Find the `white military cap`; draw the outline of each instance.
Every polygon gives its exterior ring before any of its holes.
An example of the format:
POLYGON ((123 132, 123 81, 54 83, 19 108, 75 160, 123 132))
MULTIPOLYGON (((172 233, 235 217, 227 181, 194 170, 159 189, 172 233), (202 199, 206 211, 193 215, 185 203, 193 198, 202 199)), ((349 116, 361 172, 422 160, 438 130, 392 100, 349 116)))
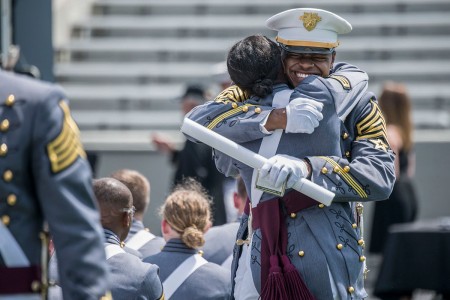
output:
POLYGON ((338 34, 344 34, 349 33, 352 29, 351 24, 341 17, 331 12, 325 10, 312 8, 297 8, 284 11, 269 18, 266 22, 266 26, 271 29, 278 31, 276 39, 285 50, 290 52, 307 53, 330 53, 333 49, 339 45, 338 34))

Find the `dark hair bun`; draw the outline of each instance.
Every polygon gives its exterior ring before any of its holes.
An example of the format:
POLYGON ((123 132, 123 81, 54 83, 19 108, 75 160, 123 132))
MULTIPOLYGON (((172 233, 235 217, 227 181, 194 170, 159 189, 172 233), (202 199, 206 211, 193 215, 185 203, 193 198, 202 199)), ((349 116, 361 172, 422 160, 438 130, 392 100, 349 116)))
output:
POLYGON ((269 79, 264 79, 262 80, 257 80, 253 86, 252 91, 255 95, 261 98, 265 97, 273 92, 273 81, 269 79))

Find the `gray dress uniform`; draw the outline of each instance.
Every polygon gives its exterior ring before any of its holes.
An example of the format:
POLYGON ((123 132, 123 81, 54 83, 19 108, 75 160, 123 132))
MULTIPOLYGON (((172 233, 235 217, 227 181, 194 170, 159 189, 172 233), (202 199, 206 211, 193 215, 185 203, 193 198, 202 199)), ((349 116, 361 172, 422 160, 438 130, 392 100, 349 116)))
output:
POLYGON ((132 225, 129 233, 125 241, 126 246, 140 252, 143 258, 159 253, 165 244, 164 239, 151 233, 148 229, 144 227, 143 223, 139 220, 133 219, 132 225))
MULTIPOLYGON (((188 299, 193 300, 216 299, 229 299, 231 291, 230 271, 213 263, 206 263, 200 267, 191 274, 185 280, 172 295, 171 300, 183 300, 188 299)), ((175 269, 187 259, 197 253, 197 250, 188 247, 179 239, 171 239, 166 244, 160 253, 146 258, 143 261, 158 265, 160 268, 160 276, 162 283, 173 273, 175 269)))
POLYGON ((147 299, 164 299, 163 288, 158 273, 158 267, 152 264, 143 262, 137 257, 127 252, 121 248, 119 238, 111 231, 104 229, 106 241, 105 249, 112 244, 118 250, 115 255, 108 257, 108 250, 107 253, 107 262, 111 271, 111 292, 114 299, 138 299, 142 300, 147 299))
POLYGON ((208 261, 219 265, 223 265, 227 260, 233 253, 234 244, 236 240, 236 235, 239 228, 239 222, 232 222, 234 223, 229 223, 218 226, 211 227, 204 235, 205 240, 205 244, 202 248, 203 253, 203 257, 208 261))
POLYGON ((48 224, 60 259, 59 272, 65 299, 99 299, 107 289, 107 267, 103 245, 102 231, 91 183, 91 171, 79 138, 79 131, 71 116, 68 104, 63 91, 54 85, 0 70, 0 217, 2 229, 0 239, 4 244, 0 256, 0 295, 40 292, 41 244, 40 235, 45 220, 48 224), (20 253, 24 254, 21 258, 23 263, 12 262, 20 253), (14 245, 19 248, 11 254, 14 245))
MULTIPOLYGON (((282 134, 276 154, 285 154, 309 160, 312 167, 311 181, 336 193, 333 203, 329 207, 319 204, 297 211, 292 211, 283 216, 288 230, 287 255, 300 273, 304 281, 316 299, 332 299, 333 293, 329 273, 336 284, 337 294, 340 299, 361 299, 368 296, 363 287, 364 257, 362 253, 364 242, 359 222, 361 217, 357 212, 355 201, 365 201, 382 200, 388 198, 395 180, 394 167, 394 155, 387 142, 384 119, 379 109, 373 94, 366 92, 367 75, 353 66, 342 63, 336 63, 328 79, 310 75, 294 90, 291 99, 301 96, 316 100, 325 104, 322 111, 324 118, 312 134, 282 134)), ((260 123, 265 119, 272 109, 273 94, 263 99, 253 97, 243 102, 230 101, 230 94, 226 92, 214 100, 195 108, 188 114, 189 118, 239 143, 254 152, 258 152, 262 139, 266 135, 260 129, 260 123)), ((247 191, 251 191, 252 169, 244 164, 220 153, 215 151, 216 164, 219 170, 228 176, 240 173, 247 187, 247 191)), ((257 227, 253 236, 251 250, 251 267, 256 290, 261 291, 260 273, 261 255, 261 231, 257 227)), ((240 239, 246 239, 247 218, 243 217, 238 234, 240 239)), ((242 247, 236 246, 232 270, 234 279, 239 255, 242 247)), ((287 89, 287 85, 281 84, 274 87, 274 93, 287 89)), ((261 196, 261 203, 275 196, 265 193, 261 196)), ((243 96, 238 92, 232 91, 238 98, 243 96)))

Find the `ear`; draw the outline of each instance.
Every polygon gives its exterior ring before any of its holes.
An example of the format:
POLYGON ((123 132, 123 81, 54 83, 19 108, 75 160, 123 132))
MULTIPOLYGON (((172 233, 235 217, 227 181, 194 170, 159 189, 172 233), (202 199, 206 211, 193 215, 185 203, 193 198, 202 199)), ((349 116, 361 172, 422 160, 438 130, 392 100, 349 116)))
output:
POLYGON ((335 61, 336 53, 336 52, 335 50, 332 54, 332 55, 331 59, 332 57, 331 61, 331 65, 332 67, 335 61))
POLYGON ((163 235, 167 235, 171 233, 172 230, 170 226, 166 220, 164 219, 162 219, 161 224, 161 230, 163 235))
POLYGON ((129 226, 130 228, 131 217, 130 219, 130 214, 126 213, 125 211, 122 215, 122 222, 123 226, 128 228, 129 226))

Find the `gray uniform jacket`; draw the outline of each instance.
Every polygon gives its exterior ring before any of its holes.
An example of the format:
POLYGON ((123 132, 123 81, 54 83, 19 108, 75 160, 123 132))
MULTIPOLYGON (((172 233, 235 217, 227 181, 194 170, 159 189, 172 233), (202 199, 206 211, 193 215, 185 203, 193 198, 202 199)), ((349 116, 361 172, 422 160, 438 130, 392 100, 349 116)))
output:
MULTIPOLYGON (((172 296, 170 300, 183 300, 187 299, 192 300, 217 299, 229 299, 231 291, 230 271, 213 263, 206 263, 193 272, 179 287, 172 296)), ((162 282, 182 263, 188 258, 198 252, 196 249, 189 248, 179 239, 171 239, 166 244, 160 253, 146 258, 143 261, 153 263, 160 267, 160 277, 162 282)))
MULTIPOLYGON (((146 242, 136 250, 140 252, 143 258, 159 253, 165 244, 164 238, 155 235, 152 239, 146 242)), ((138 220, 133 219, 132 225, 129 234, 125 240, 125 244, 137 233, 143 230, 147 231, 147 234, 153 236, 144 226, 142 222, 138 220)))
POLYGON ((210 262, 217 263, 215 264, 221 265, 232 255, 237 232, 239 228, 239 222, 232 222, 234 223, 229 223, 218 226, 211 227, 206 233, 204 237, 206 242, 202 248, 203 252, 203 257, 210 262))
MULTIPOLYGON (((109 266, 111 271, 111 292, 114 299, 137 299, 141 300, 154 299, 164 299, 163 288, 158 274, 159 270, 157 266, 152 264, 143 262, 137 257, 127 252, 123 252, 113 256, 107 260, 109 266)), ((115 245, 120 245, 119 239, 116 235, 112 235, 111 231, 105 230, 106 241, 105 246, 112 244, 115 245)))
MULTIPOLYGON (((363 287, 364 256, 362 254, 363 243, 360 225, 357 219, 353 201, 385 200, 389 196, 395 180, 394 169, 394 155, 387 142, 384 119, 379 109, 373 94, 366 92, 367 74, 348 64, 337 63, 329 78, 310 76, 304 79, 291 95, 291 99, 302 97, 314 99, 323 103, 324 107, 322 111, 324 118, 312 134, 282 134, 277 153, 308 159, 312 167, 311 181, 336 193, 333 203, 327 208, 319 205, 305 209, 285 219, 288 229, 287 255, 299 271, 308 287, 317 299, 332 299, 332 292, 327 268, 335 279, 340 299, 360 299, 368 296, 363 287)), ((265 135, 260 129, 260 123, 271 111, 273 94, 263 99, 253 97, 243 102, 236 102, 223 96, 195 108, 188 114, 189 118, 239 143, 254 152, 258 152, 262 139, 265 135)), ((247 187, 247 191, 251 194, 251 185, 252 169, 242 163, 215 151, 215 158, 218 169, 228 176, 240 173, 247 187)), ((251 267, 256 288, 260 291, 260 229, 254 232, 253 238, 251 267)), ((243 218, 238 235, 245 240, 247 218, 243 218)), ((241 249, 236 246, 232 272, 237 268, 237 259, 241 249)), ((274 93, 289 88, 282 84, 274 87, 274 93)), ((269 200, 275 196, 263 193, 261 201, 269 200)))
MULTIPOLYGON (((32 266, 40 266, 41 244, 39 234, 43 227, 44 220, 48 223, 55 247, 60 257, 59 272, 65 299, 96 299, 105 294, 107 287, 107 267, 103 245, 103 236, 92 187, 91 171, 79 138, 79 131, 71 115, 67 101, 63 92, 59 87, 23 76, 0 70, 0 218, 17 242, 32 266)), ((0 254, 0 268, 4 268, 8 264, 0 254)), ((0 270, 3 275, 7 275, 8 270, 0 270)), ((1 279, 2 283, 7 284, 5 280, 1 279)))

